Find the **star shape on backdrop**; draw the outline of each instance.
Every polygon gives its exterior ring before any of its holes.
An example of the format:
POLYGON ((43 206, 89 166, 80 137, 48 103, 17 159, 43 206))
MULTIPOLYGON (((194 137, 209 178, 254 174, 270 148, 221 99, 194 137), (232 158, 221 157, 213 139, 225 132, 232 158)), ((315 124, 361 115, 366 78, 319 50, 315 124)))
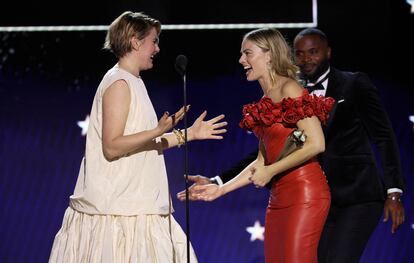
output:
POLYGON ((81 133, 82 136, 85 136, 87 133, 88 128, 89 124, 89 115, 87 115, 85 119, 86 120, 80 121, 78 121, 77 124, 82 130, 81 133))
POLYGON ((263 241, 264 239, 264 232, 265 228, 262 226, 261 225, 259 220, 256 220, 253 226, 248 227, 247 226, 246 231, 251 234, 250 241, 252 242, 256 240, 260 240, 263 241))

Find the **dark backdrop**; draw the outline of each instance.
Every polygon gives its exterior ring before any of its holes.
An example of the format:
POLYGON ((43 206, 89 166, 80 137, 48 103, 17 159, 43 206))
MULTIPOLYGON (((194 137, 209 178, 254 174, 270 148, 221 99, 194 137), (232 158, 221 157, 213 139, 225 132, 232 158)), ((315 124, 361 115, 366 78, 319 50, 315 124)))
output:
MULTIPOLYGON (((105 35, 104 31, 80 32, 0 32, 0 237, 0 262, 47 262, 54 236, 59 228, 76 180, 85 141, 77 124, 89 113, 95 90, 102 76, 116 62, 111 54, 101 49, 105 35)), ((412 161, 414 150, 413 124, 408 119, 409 115, 414 115, 413 92, 411 81, 413 56, 411 39, 414 31, 414 16, 409 14, 409 5, 400 0, 390 1, 323 1, 318 1, 319 27, 327 33, 333 49, 333 63, 338 69, 367 72, 378 88, 395 130, 400 149, 407 188, 403 196, 406 209, 406 222, 395 235, 390 235, 390 224, 379 224, 364 254, 362 262, 414 262, 414 253, 410 250, 414 240, 413 198, 414 168, 412 161)), ((155 68, 142 74, 157 112, 174 111, 182 104, 181 82, 173 68, 175 57, 183 53, 189 58, 188 75, 188 97, 191 105, 190 122, 206 108, 210 117, 224 112, 229 123, 229 132, 223 141, 191 143, 189 150, 190 172, 212 176, 229 167, 256 146, 257 139, 238 128, 241 106, 262 97, 257 83, 248 83, 238 62, 241 37, 249 30, 203 30, 165 31, 161 35, 161 53, 155 58, 155 68)), ((164 24, 226 22, 311 22, 311 1, 212 1, 195 5, 195 1, 155 1, 149 2, 124 0, 116 3, 91 1, 10 3, 10 7, 0 9, 0 26, 27 25, 82 25, 107 24, 124 10, 144 11, 160 19, 164 24), (183 6, 192 6, 189 11, 184 11, 183 6)), ((266 191, 247 187, 211 203, 191 203, 191 238, 200 262, 263 262, 263 242, 258 240, 251 242, 246 229, 257 220, 263 225, 264 213, 268 196, 266 191)), ((172 149, 165 153, 172 194, 183 188, 183 149, 172 149)), ((185 228, 185 206, 174 198, 175 216, 181 225, 185 228)), ((281 28, 289 43, 301 28, 281 28)))

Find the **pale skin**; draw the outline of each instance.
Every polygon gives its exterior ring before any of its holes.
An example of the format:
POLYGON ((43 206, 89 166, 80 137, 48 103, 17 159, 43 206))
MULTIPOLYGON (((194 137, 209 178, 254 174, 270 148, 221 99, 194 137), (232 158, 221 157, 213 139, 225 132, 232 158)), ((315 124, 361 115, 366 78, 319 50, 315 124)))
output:
MULTIPOLYGON (((160 146, 155 141, 156 137, 161 137, 161 144, 162 149, 167 149, 178 145, 178 140, 176 135, 172 133, 166 133, 174 127, 184 116, 185 112, 189 110, 190 106, 185 109, 184 106, 175 113, 171 115, 166 111, 163 115, 155 128, 129 135, 124 135, 125 126, 127 121, 131 97, 128 85, 125 80, 118 80, 105 90, 103 97, 103 123, 102 127, 103 145, 103 152, 106 159, 110 161, 121 157, 127 154, 155 149, 159 150, 160 146)), ((158 34, 154 27, 144 39, 140 40, 135 37, 131 39, 132 50, 123 57, 118 60, 118 66, 136 76, 139 76, 140 72, 149 69, 153 66, 152 59, 160 50, 158 43, 158 34)), ((220 122, 225 116, 221 115, 204 122, 207 112, 205 111, 197 118, 193 124, 187 131, 187 141, 209 139, 223 139, 221 135, 227 131, 223 127, 228 124, 225 122, 220 122)))
MULTIPOLYGON (((265 151, 261 142, 259 142, 259 152, 257 158, 237 176, 225 184, 220 186, 214 184, 200 185, 196 185, 191 189, 192 191, 190 198, 197 200, 211 201, 227 193, 235 190, 241 187, 252 183, 257 187, 263 187, 270 181, 272 177, 289 169, 297 166, 303 163, 324 151, 325 145, 324 137, 320 122, 317 117, 313 117, 303 119, 297 122, 298 129, 303 130, 307 137, 303 147, 277 162, 266 166, 264 163, 264 157, 265 151)), ((285 98, 294 98, 302 96, 303 92, 303 88, 298 84, 296 80, 281 76, 276 75, 276 81, 272 82, 270 77, 268 63, 270 60, 270 53, 264 51, 252 42, 248 40, 244 40, 242 44, 240 62, 246 71, 247 79, 250 81, 258 80, 265 96, 270 97, 274 103, 278 102, 285 98)), ((178 196, 181 200, 184 196, 179 192, 178 196)))

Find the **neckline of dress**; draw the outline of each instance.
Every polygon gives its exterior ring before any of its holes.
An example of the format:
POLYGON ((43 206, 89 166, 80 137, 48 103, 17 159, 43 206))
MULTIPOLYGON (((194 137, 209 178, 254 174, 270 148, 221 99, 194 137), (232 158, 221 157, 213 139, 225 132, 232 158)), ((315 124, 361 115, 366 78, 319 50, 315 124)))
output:
POLYGON ((115 67, 120 70, 127 73, 137 79, 141 79, 140 75, 137 76, 126 70, 119 66, 119 64, 116 64, 115 67))
POLYGON ((284 100, 288 99, 292 99, 294 100, 302 98, 307 91, 308 90, 304 89, 301 96, 295 97, 294 98, 290 97, 283 98, 279 101, 278 102, 274 102, 269 96, 265 95, 261 98, 259 102, 265 98, 268 98, 272 103, 272 104, 276 105, 281 104, 284 100))

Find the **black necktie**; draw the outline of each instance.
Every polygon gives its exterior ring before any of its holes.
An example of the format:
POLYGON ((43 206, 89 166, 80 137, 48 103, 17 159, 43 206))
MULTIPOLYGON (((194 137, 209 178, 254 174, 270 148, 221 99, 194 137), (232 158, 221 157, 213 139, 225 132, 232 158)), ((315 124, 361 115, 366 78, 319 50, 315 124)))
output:
POLYGON ((305 84, 305 88, 309 91, 307 92, 311 93, 316 90, 325 90, 324 86, 322 84, 327 78, 328 80, 328 73, 324 78, 315 84, 313 85, 309 85, 309 82, 306 86, 305 84))

